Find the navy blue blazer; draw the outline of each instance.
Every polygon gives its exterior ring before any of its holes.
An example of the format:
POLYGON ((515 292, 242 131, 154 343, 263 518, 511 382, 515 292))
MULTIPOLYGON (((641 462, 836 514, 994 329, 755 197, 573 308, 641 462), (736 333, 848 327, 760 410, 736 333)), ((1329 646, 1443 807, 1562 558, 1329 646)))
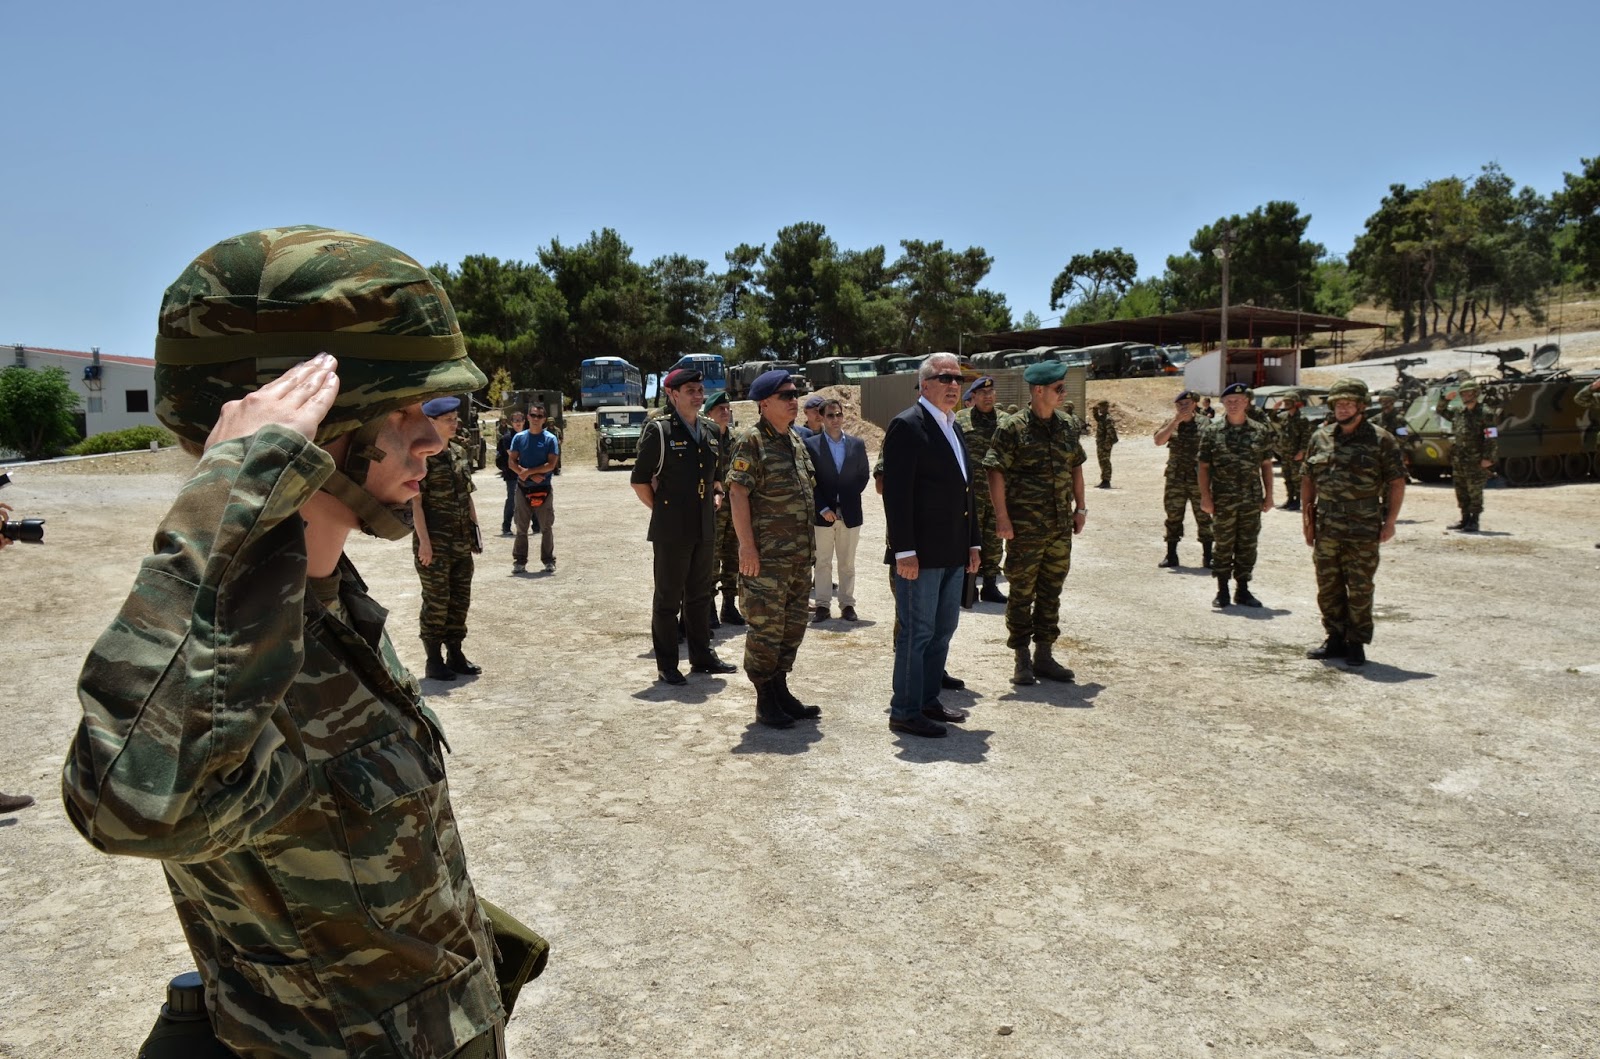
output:
POLYGON ((915 551, 921 568, 966 567, 971 549, 981 545, 972 475, 984 473, 973 461, 959 424, 953 429, 963 448, 969 475, 964 477, 959 462, 936 419, 918 402, 892 419, 883 444, 883 496, 887 526, 886 563, 892 564, 897 552, 915 551))
POLYGON ((863 525, 862 495, 870 480, 871 473, 865 444, 862 439, 847 434, 843 436, 845 455, 842 469, 836 470, 833 452, 824 431, 806 438, 805 443, 810 451, 816 479, 814 526, 829 525, 820 515, 824 509, 831 509, 848 529, 863 525))

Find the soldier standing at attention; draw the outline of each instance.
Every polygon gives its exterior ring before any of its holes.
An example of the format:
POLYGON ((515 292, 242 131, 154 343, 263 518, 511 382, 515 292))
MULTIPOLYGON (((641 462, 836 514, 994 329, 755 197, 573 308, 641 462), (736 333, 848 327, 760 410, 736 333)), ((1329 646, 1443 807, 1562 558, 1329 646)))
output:
POLYGON ((1300 510, 1300 480, 1305 452, 1313 427, 1301 412, 1305 403, 1302 393, 1296 392, 1287 398, 1287 409, 1277 425, 1277 450, 1286 484, 1287 498, 1284 509, 1288 511, 1300 510))
POLYGON ((1064 392, 1065 365, 1052 360, 1029 365, 1022 375, 1030 390, 1030 409, 999 424, 984 462, 995 509, 999 537, 1008 541, 1006 574, 1011 590, 1006 610, 1007 644, 1015 653, 1014 685, 1034 685, 1036 677, 1071 682, 1075 674, 1053 658, 1052 648, 1060 634, 1059 616, 1061 591, 1070 569, 1072 536, 1083 531, 1087 514, 1082 466, 1086 459, 1074 419, 1058 411, 1064 392))
POLYGON ((720 431, 720 453, 716 473, 717 508, 716 517, 716 579, 722 595, 720 622, 743 627, 746 623, 737 606, 738 578, 738 540, 732 524, 732 510, 726 487, 726 477, 731 464, 733 421, 731 405, 727 390, 722 390, 710 397, 703 408, 704 414, 716 424, 720 431))
MULTIPOLYGON (((956 413, 957 424, 961 427, 974 460, 980 463, 987 452, 1000 418, 995 410, 996 396, 993 377, 982 376, 969 385, 964 394, 966 406, 956 413)), ((998 588, 997 581, 1001 571, 1004 544, 996 532, 995 514, 986 477, 980 474, 973 482, 982 544, 979 572, 982 579, 982 586, 977 599, 984 602, 1004 604, 1008 597, 998 588)))
POLYGON ((1447 390, 1440 395, 1435 410, 1439 418, 1451 423, 1453 430, 1451 457, 1452 477, 1461 519, 1447 528, 1464 532, 1478 532, 1483 503, 1483 491, 1489 470, 1497 459, 1497 432, 1492 414, 1479 402, 1479 382, 1469 379, 1458 386, 1462 408, 1451 410, 1450 401, 1457 394, 1447 390))
POLYGON ((736 667, 719 659, 711 647, 710 616, 713 595, 715 551, 716 471, 722 448, 719 427, 698 412, 705 398, 701 372, 681 367, 669 373, 661 384, 667 401, 665 412, 651 420, 642 434, 630 480, 635 493, 651 512, 648 539, 653 543, 654 573, 651 632, 659 679, 672 686, 687 683, 678 666, 678 618, 682 611, 692 672, 719 675, 736 671, 736 667))
POLYGON ((1097 458, 1102 478, 1096 488, 1111 489, 1112 469, 1111 455, 1112 449, 1119 439, 1115 422, 1111 414, 1109 401, 1102 399, 1095 404, 1093 412, 1097 453, 1097 458))
POLYGON ((1312 547, 1318 587, 1318 602, 1326 635, 1325 643, 1307 652, 1308 659, 1344 658, 1351 667, 1365 664, 1365 645, 1371 642, 1374 627, 1372 611, 1380 545, 1393 537, 1405 490, 1405 476, 1398 445, 1391 434, 1364 421, 1369 394, 1365 382, 1347 377, 1336 382, 1328 394, 1333 420, 1316 429, 1309 444, 1302 487, 1304 539, 1312 547))
POLYGON ((1179 566, 1177 546, 1183 535, 1186 508, 1192 508, 1203 553, 1202 566, 1209 568, 1212 562, 1213 546, 1212 517, 1201 509, 1197 472, 1200 426, 1196 421, 1195 394, 1185 390, 1175 398, 1175 414, 1154 434, 1155 445, 1169 447, 1164 492, 1166 554, 1158 567, 1171 568, 1179 566))
POLYGON ((792 428, 800 392, 788 372, 776 368, 755 378, 748 393, 761 412, 757 424, 736 431, 728 480, 739 547, 739 565, 747 626, 744 668, 757 693, 756 720, 773 728, 790 728, 795 720, 820 717, 820 708, 802 703, 788 688, 787 679, 806 631, 813 562, 813 471, 804 441, 792 428))
POLYGON ((505 483, 506 495, 503 512, 501 536, 512 536, 512 522, 515 510, 515 500, 518 478, 509 466, 509 449, 512 438, 525 429, 526 419, 522 410, 515 410, 503 417, 496 444, 495 465, 505 483))
POLYGON ((1223 609, 1235 601, 1242 606, 1261 606, 1248 587, 1255 566, 1262 514, 1273 507, 1272 433, 1268 427, 1248 417, 1246 387, 1236 382, 1223 390, 1224 417, 1203 429, 1198 456, 1198 479, 1202 510, 1212 515, 1215 546, 1212 568, 1219 589, 1212 606, 1223 609), (1229 577, 1237 581, 1237 594, 1230 600, 1229 577))
POLYGON ((475 675, 483 671, 462 654, 462 643, 466 636, 474 567, 473 554, 482 551, 474 499, 471 462, 465 449, 453 441, 458 427, 460 398, 451 396, 435 398, 422 404, 423 414, 433 422, 445 449, 429 458, 418 496, 412 498, 414 560, 421 583, 420 635, 427 653, 426 677, 451 682, 459 674, 475 675))

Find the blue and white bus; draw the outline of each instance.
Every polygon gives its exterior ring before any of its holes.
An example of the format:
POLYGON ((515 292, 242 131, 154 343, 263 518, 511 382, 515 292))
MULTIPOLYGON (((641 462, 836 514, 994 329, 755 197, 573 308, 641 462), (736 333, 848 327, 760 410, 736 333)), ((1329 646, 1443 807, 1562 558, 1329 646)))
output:
POLYGON ((643 379, 639 369, 620 357, 603 356, 581 361, 581 385, 578 406, 580 410, 591 410, 604 406, 641 406, 644 398, 643 379))
POLYGON ((667 370, 667 374, 679 368, 688 368, 699 371, 702 375, 705 392, 708 397, 727 388, 727 378, 724 358, 720 355, 712 354, 684 355, 667 370))

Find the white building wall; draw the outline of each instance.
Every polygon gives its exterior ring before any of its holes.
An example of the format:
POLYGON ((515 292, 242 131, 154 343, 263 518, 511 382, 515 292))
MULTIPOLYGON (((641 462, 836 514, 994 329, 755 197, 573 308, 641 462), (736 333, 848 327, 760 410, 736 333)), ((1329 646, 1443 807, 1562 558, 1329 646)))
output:
MULTIPOLYGON (((100 380, 85 380, 84 369, 94 363, 93 354, 23 347, 20 355, 23 366, 35 369, 58 367, 66 372, 73 390, 80 398, 79 410, 85 412, 86 436, 138 426, 160 426, 155 413, 154 360, 127 363, 128 358, 100 358, 100 380)), ((8 348, 0 347, 0 367, 12 367, 20 362, 15 346, 8 348)))

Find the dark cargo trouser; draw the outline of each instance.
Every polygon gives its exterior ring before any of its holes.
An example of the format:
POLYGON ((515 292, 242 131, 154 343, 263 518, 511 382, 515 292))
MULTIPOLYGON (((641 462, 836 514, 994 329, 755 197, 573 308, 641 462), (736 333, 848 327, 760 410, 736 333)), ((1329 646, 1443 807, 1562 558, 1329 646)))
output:
POLYGON ((431 564, 424 567, 416 557, 421 543, 413 536, 414 564, 421 582, 420 638, 425 645, 461 643, 467 636, 467 616, 470 605, 474 562, 469 548, 435 542, 431 564))
POLYGON ((1376 539, 1359 541, 1333 540, 1319 536, 1314 544, 1313 553, 1318 589, 1318 603, 1325 631, 1331 636, 1339 636, 1352 643, 1367 644, 1372 641, 1374 626, 1372 614, 1375 590, 1374 579, 1379 563, 1379 543, 1376 539))
POLYGON ((654 544, 654 587, 651 629, 655 658, 660 669, 676 668, 678 660, 678 620, 682 612, 690 664, 701 664, 708 660, 711 653, 710 609, 714 588, 714 541, 702 540, 694 543, 676 542, 654 544))
POLYGON ((1163 499, 1166 517, 1165 526, 1165 538, 1167 542, 1174 543, 1182 539, 1186 507, 1192 508, 1196 522, 1198 539, 1203 543, 1213 540, 1212 516, 1201 510, 1198 480, 1194 478, 1184 480, 1167 477, 1165 484, 1163 499))
POLYGON ((1221 578, 1233 577, 1241 581, 1248 581, 1252 576, 1258 553, 1258 542, 1262 521, 1262 512, 1259 503, 1243 507, 1219 508, 1213 517, 1213 533, 1215 544, 1211 569, 1214 576, 1221 578))
POLYGON ((1484 486, 1488 476, 1488 470, 1482 467, 1479 458, 1474 458, 1469 461, 1452 461, 1452 477, 1457 503, 1462 514, 1466 516, 1476 516, 1481 514, 1484 500, 1483 496, 1484 486))
POLYGON ((761 557, 760 573, 757 577, 740 576, 740 592, 746 624, 744 668, 752 684, 761 685, 783 673, 792 671, 798 648, 806 631, 809 611, 808 599, 812 584, 813 563, 809 557, 774 559, 761 557))
POLYGON ((1015 538, 1009 543, 1005 571, 1010 590, 1005 612, 1008 648, 1026 648, 1030 644, 1052 645, 1060 636, 1059 612, 1061 592, 1070 568, 1072 536, 1070 532, 1051 536, 1015 538))
POLYGON ((1112 472, 1111 452, 1116 442, 1101 444, 1097 442, 1096 453, 1102 481, 1107 483, 1111 482, 1112 472))
POLYGON ((996 515, 985 482, 981 481, 976 484, 975 492, 981 539, 979 575, 990 578, 997 577, 1001 572, 1005 546, 997 531, 996 515))

